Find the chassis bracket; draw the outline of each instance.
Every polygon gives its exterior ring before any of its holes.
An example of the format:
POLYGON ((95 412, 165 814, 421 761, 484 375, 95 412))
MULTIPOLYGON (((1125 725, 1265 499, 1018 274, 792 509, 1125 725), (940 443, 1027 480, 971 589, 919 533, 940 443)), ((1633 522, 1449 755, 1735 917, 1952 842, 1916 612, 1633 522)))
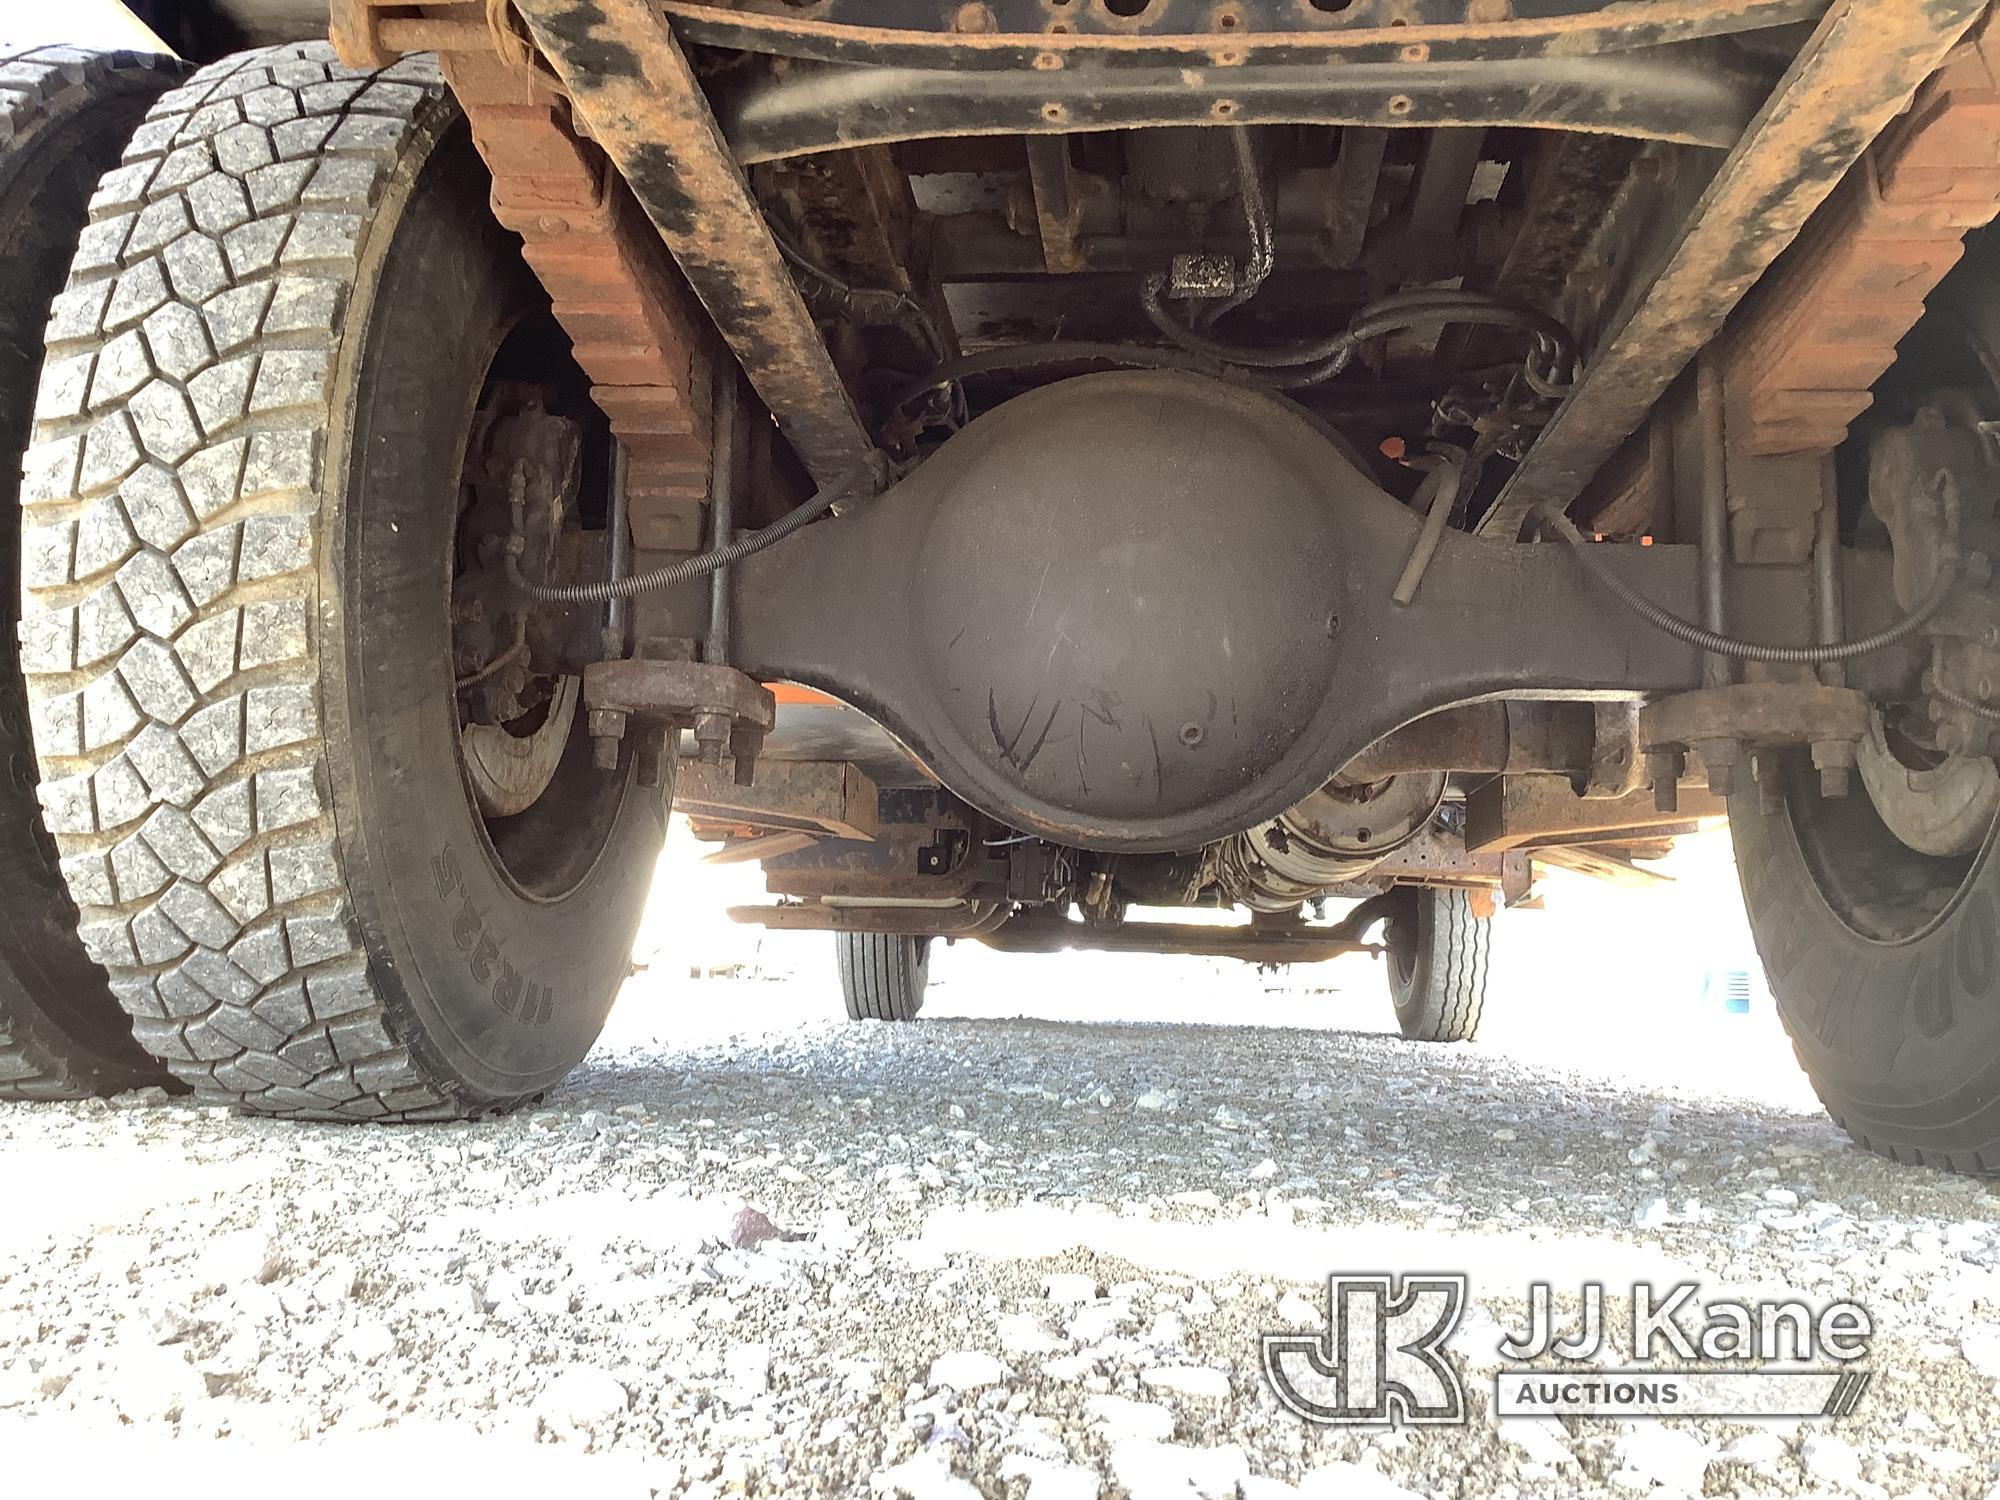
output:
MULTIPOLYGON (((669 737, 691 727, 703 762, 719 766, 725 749, 733 760, 736 785, 750 785, 763 739, 775 722, 775 696, 757 681, 728 666, 689 661, 630 658, 592 662, 584 670, 584 700, 600 768, 615 769, 619 743, 634 720, 650 731, 644 755, 647 762, 659 756, 669 737)), ((642 762, 642 781, 654 785, 658 777, 642 762)))

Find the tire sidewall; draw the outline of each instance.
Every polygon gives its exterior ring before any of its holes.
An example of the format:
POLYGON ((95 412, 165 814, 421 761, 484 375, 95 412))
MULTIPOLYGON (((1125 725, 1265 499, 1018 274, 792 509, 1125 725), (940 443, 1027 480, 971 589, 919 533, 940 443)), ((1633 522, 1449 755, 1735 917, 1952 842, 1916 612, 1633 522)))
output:
POLYGON ((613 825, 590 873, 558 900, 525 897, 496 865, 463 779, 449 650, 450 555, 463 442, 486 370, 527 277, 515 244, 484 212, 484 178, 454 107, 440 99, 419 117, 398 173, 373 218, 333 381, 335 421, 328 434, 328 461, 336 478, 320 548, 320 652, 334 822, 355 915, 392 1031, 470 1102, 500 1106, 551 1087, 588 1052, 629 969, 630 947, 664 829, 667 795, 637 789, 627 772, 613 825))
POLYGON ((1430 981, 1430 947, 1432 939, 1432 904, 1426 891, 1417 891, 1413 900, 1386 924, 1385 938, 1390 951, 1384 956, 1394 1012, 1401 1031, 1408 1037, 1417 1037, 1436 1022, 1434 998, 1430 981), (1410 956, 1406 966, 1401 959, 1404 952, 1410 956))
MULTIPOLYGON (((0 1036, 37 1045, 76 1089, 107 1089, 163 1081, 168 1076, 132 1039, 130 1022, 110 993, 104 971, 87 957, 77 937, 78 912, 59 870, 57 851, 43 824, 36 794, 39 776, 31 742, 26 689, 15 652, 21 603, 21 457, 31 440, 43 331, 99 175, 118 161, 119 148, 179 69, 165 60, 143 63, 127 54, 108 54, 83 65, 83 78, 31 115, 25 130, 0 145, 0 357, 0 576, 5 579, 5 660, 0 662, 0 884, 0 1036)), ((33 62, 42 48, 0 60, 33 62)))
POLYGON ((1879 942, 1857 934, 1834 912, 1815 880, 1788 806, 1766 813, 1755 790, 1731 798, 1730 822, 1750 925, 1780 1017, 1828 1110, 1853 1133, 1889 1144, 1923 1146, 1926 1131, 1950 1126, 1951 1142, 1933 1137, 1935 1147, 1964 1153, 2000 1140, 2000 899, 2000 871, 1990 857, 1980 857, 1959 897, 1921 934, 1900 943, 1879 942))
POLYGON ((928 986, 929 966, 935 941, 928 937, 912 937, 907 940, 909 947, 909 996, 908 1018, 914 1019, 922 1009, 928 986))

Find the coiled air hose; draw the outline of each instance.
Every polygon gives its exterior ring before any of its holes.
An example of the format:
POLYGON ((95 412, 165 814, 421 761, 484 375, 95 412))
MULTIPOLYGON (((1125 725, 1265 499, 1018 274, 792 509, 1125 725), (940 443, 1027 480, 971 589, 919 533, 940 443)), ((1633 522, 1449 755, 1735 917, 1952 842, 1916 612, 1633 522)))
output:
MULTIPOLYGON (((818 489, 810 499, 768 526, 708 551, 622 579, 573 584, 556 584, 529 580, 521 573, 513 546, 505 553, 504 570, 510 584, 527 597, 546 604, 569 605, 602 603, 666 589, 729 567, 778 543, 845 500, 878 490, 886 469, 879 454, 872 454, 818 489)), ((523 534, 522 502, 518 487, 515 500, 514 541, 523 534)))
POLYGON ((1544 502, 1532 513, 1568 544, 1588 574, 1628 608, 1667 635, 1701 650, 1742 660, 1802 665, 1816 665, 1849 660, 1893 645, 1913 635, 1940 612, 1960 578, 1963 566, 1952 556, 1940 567, 1930 591, 1911 611, 1889 625, 1853 640, 1808 646, 1781 646, 1750 642, 1714 632, 1674 614, 1643 595, 1603 564, 1590 542, 1557 506, 1544 502))

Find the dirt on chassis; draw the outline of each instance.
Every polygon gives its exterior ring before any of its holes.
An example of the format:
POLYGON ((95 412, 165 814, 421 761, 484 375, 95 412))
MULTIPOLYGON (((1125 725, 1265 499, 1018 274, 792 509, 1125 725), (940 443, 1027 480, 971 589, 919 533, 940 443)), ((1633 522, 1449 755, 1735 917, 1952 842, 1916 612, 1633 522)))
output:
POLYGON ((1490 5, 1484 0, 996 0, 983 4, 683 0, 335 1, 325 42, 261 0, 216 0, 159 18, 205 67, 158 100, 92 198, 49 329, 21 490, 21 647, 44 815, 79 926, 143 1048, 202 1096, 277 1115, 426 1119, 500 1110, 547 1089, 588 1050, 618 985, 670 798, 783 899, 741 918, 838 933, 850 1015, 913 1018, 931 941, 1229 954, 1265 963, 1383 952, 1403 1030, 1436 1041, 1470 1036, 1483 1003, 1488 921, 1554 863, 1643 884, 1638 860, 1706 818, 1729 818, 1772 989, 1823 1101, 1856 1140, 1903 1159, 1974 1171, 2000 1164, 2000 878, 1986 857, 2000 806, 2000 601, 1992 593, 2000 371, 1996 44, 1977 0, 1490 5), (1236 927, 1132 918, 1160 906, 1247 910, 1236 927))

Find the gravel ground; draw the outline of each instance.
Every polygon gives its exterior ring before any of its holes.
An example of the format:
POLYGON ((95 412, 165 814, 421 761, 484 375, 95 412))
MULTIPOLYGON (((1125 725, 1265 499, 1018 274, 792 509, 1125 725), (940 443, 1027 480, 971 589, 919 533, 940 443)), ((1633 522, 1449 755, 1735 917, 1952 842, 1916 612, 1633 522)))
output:
POLYGON ((1196 970, 1176 1005, 1157 982, 1087 1022, 1007 1015, 945 965, 922 1024, 835 1024, 827 980, 635 982, 597 1053, 540 1108, 483 1125, 397 1129, 273 1126, 150 1098, 0 1109, 0 1464, 130 1482, 136 1492, 338 1494, 438 1477, 503 1493, 588 1484, 593 1495, 854 1494, 891 1497, 1442 1496, 1843 1493, 1988 1497, 2000 1472, 2000 1200, 1982 1184, 1878 1162, 1805 1108, 1472 1047, 1425 1048, 1364 1031, 1328 1029, 1326 996, 1278 995, 1196 970), (1530 1279, 1627 1285, 1639 1278, 1862 1300, 1877 1317, 1873 1385, 1855 1416, 1835 1424, 1495 1422, 1479 1387, 1530 1279), (1279 1407, 1257 1374, 1256 1335, 1319 1320, 1329 1270, 1467 1270, 1476 1302, 1453 1345, 1473 1371, 1470 1424, 1411 1433, 1308 1428, 1279 1407), (1278 1020, 1276 1027, 1119 1019, 1165 1013, 1278 1020))

